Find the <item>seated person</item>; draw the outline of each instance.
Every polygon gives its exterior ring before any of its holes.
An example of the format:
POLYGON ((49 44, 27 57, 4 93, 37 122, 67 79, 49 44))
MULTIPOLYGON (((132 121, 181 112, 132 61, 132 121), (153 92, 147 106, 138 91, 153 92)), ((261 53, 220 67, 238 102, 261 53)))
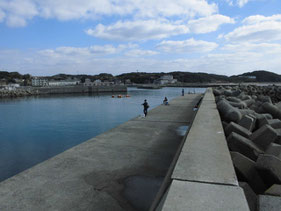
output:
POLYGON ((166 96, 163 101, 164 106, 165 105, 168 105, 168 100, 166 96))

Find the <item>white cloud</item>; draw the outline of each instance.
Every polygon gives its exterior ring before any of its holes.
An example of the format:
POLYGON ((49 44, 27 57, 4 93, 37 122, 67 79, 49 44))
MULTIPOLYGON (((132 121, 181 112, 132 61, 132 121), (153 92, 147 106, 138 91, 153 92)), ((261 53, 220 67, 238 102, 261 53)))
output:
POLYGON ((169 22, 169 21, 165 20, 138 20, 136 21, 119 21, 114 24, 106 26, 101 24, 97 25, 94 29, 89 29, 85 32, 89 35, 94 36, 100 38, 112 40, 131 41, 138 41, 152 39, 160 39, 168 37, 174 35, 184 34, 189 32, 188 26, 169 22))
POLYGON ((134 50, 130 50, 125 53, 126 56, 133 57, 144 57, 151 56, 159 54, 159 52, 149 50, 133 49, 134 50))
POLYGON ((0 0, 0 8, 6 15, 6 23, 10 26, 24 26, 28 20, 34 17, 52 18, 64 21, 76 19, 91 19, 103 16, 110 16, 114 15, 123 16, 129 16, 145 18, 172 17, 181 17, 208 16, 217 12, 218 10, 217 5, 213 3, 210 3, 206 0, 152 0, 84 0, 41 0, 0 0))
POLYGON ((249 2, 251 0, 224 0, 231 6, 232 6, 236 5, 240 7, 241 8, 249 2))
POLYGON ((5 19, 8 26, 15 27, 21 27, 26 25, 26 21, 32 18, 37 15, 38 15, 38 11, 36 7, 36 6, 32 0, 14 0, 10 1, 2 1, 0 4, 0 11, 1 9, 3 14, 5 11, 5 19))
POLYGON ((189 26, 191 32, 199 34, 200 33, 206 33, 216 31, 220 25, 228 23, 232 24, 235 23, 234 19, 231 18, 223 15, 218 14, 210 16, 201 18, 195 20, 191 20, 188 22, 188 26, 189 26))
POLYGON ((102 56, 112 54, 114 54, 120 51, 125 49, 125 46, 120 49, 115 47, 111 45, 106 45, 102 46, 98 45, 93 46, 81 48, 77 47, 67 47, 69 46, 64 47, 60 47, 53 49, 47 49, 39 51, 40 55, 47 56, 51 58, 61 59, 65 59, 69 60, 73 59, 73 57, 82 59, 83 57, 86 59, 91 58, 89 57, 94 57, 102 55, 102 56))
POLYGON ((252 43, 242 42, 244 43, 234 44, 228 44, 221 48, 224 50, 232 52, 253 52, 267 54, 281 54, 281 44, 277 43, 252 43))
POLYGON ((138 16, 151 18, 156 17, 166 17, 181 16, 186 17, 203 16, 207 16, 217 12, 218 10, 217 5, 213 3, 209 5, 208 1, 204 0, 172 0, 174 1, 168 0, 135 0, 134 5, 137 11, 136 15, 138 16))
MULTIPOLYGON (((126 72, 131 72, 137 69, 141 71, 150 72, 163 72, 180 71, 203 72, 232 75, 255 70, 262 69, 280 73, 281 60, 280 59, 280 52, 260 51, 255 52, 254 50, 250 52, 238 50, 239 46, 229 46, 228 52, 225 50, 220 53, 212 53, 202 56, 194 58, 189 58, 169 59, 160 59, 161 55, 154 57, 131 57, 118 55, 118 57, 98 57, 92 54, 85 56, 90 50, 81 49, 61 48, 52 50, 52 49, 38 52, 36 51, 27 51, 29 52, 10 50, 0 50, 0 59, 1 69, 9 71, 18 71, 22 73, 29 73, 33 75, 53 75, 58 73, 81 74, 98 74, 102 72, 107 72, 115 75, 126 72)), ((277 51, 279 46, 275 46, 277 51)))
POLYGON ((5 17, 5 13, 0 9, 0 22, 3 22, 5 17))
POLYGON ((180 41, 171 41, 173 40, 166 41, 162 41, 159 45, 158 43, 157 47, 165 52, 174 53, 204 53, 209 52, 213 50, 218 46, 217 44, 213 42, 209 42, 200 40, 194 40, 193 38, 191 39, 180 41))
POLYGON ((276 40, 281 40, 281 16, 279 15, 274 15, 269 17, 261 16, 251 16, 246 18, 241 22, 245 24, 244 25, 237 28, 233 31, 223 36, 226 40, 236 42, 234 41, 239 41, 258 42, 256 41, 266 42, 276 40))
POLYGON ((281 14, 277 14, 277 15, 268 16, 268 17, 260 15, 259 15, 250 16, 246 18, 241 22, 248 25, 252 25, 264 22, 273 21, 281 21, 281 14))
POLYGON ((237 0, 237 3, 239 7, 243 7, 244 5, 248 3, 249 0, 237 0))

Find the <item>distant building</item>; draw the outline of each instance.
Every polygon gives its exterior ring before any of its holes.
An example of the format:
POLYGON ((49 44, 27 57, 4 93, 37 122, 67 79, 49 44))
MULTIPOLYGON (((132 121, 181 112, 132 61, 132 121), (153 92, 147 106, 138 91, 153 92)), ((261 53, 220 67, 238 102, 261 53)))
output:
POLYGON ((42 87, 50 85, 49 84, 49 83, 48 79, 40 77, 33 77, 32 80, 32 86, 42 87))
POLYGON ((119 85, 123 85, 125 83, 121 83, 123 82, 119 79, 114 79, 114 84, 119 85))
POLYGON ((7 83, 5 79, 0 79, 0 86, 5 86, 7 83))
POLYGON ((101 83, 103 84, 101 85, 108 86, 114 85, 114 82, 105 81, 101 83))
POLYGON ((15 83, 9 83, 11 84, 5 85, 2 87, 3 89, 11 91, 11 90, 15 90, 15 89, 20 87, 20 85, 15 83))
POLYGON ((69 79, 67 80, 53 80, 49 81, 49 86, 74 86, 79 84, 80 82, 80 80, 76 79, 69 79))
POLYGON ((256 76, 246 76, 246 78, 252 79, 256 79, 256 76))
POLYGON ((256 76, 250 76, 252 75, 244 76, 243 75, 238 77, 248 79, 256 80, 256 76))
POLYGON ((16 78, 14 79, 17 84, 23 84, 24 83, 24 79, 18 79, 16 78))
POLYGON ((131 84, 131 80, 130 79, 126 79, 125 82, 125 84, 131 84))
POLYGON ((86 78, 84 83, 82 84, 85 86, 93 86, 93 84, 89 78, 86 78))
POLYGON ((165 84, 173 84, 177 82, 177 79, 173 79, 173 75, 166 75, 162 76, 158 79, 154 80, 154 84, 164 85, 165 84))
POLYGON ((101 80, 98 79, 93 82, 93 86, 101 86, 102 84, 101 80))

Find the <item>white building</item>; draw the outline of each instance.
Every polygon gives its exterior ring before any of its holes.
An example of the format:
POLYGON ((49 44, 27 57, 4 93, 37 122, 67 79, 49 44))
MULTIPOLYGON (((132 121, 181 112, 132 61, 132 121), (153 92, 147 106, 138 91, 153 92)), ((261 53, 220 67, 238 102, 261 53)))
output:
POLYGON ((48 86, 49 84, 49 83, 48 79, 39 77, 33 77, 32 80, 32 86, 37 86, 41 87, 44 86, 48 86))
POLYGON ((173 75, 164 75, 162 76, 158 79, 154 80, 154 84, 158 84, 162 85, 167 84, 173 84, 177 82, 177 79, 173 79, 173 75))
POLYGON ((80 82, 80 80, 76 79, 72 79, 74 80, 55 80, 49 81, 49 86, 74 86, 79 84, 80 82))
POLYGON ((93 86, 93 84, 89 78, 86 78, 84 83, 82 84, 85 86, 93 86))
POLYGON ((15 89, 20 87, 20 85, 18 84, 7 84, 9 85, 5 85, 3 88, 6 90, 10 90, 9 91, 13 90, 17 90, 15 89))
POLYGON ((102 84, 101 80, 98 79, 93 82, 93 86, 101 86, 102 84))

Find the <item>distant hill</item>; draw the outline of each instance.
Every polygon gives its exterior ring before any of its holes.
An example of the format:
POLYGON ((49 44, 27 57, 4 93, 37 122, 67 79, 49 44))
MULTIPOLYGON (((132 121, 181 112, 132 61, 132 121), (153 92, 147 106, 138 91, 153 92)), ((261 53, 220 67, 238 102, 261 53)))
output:
POLYGON ((281 75, 267 71, 261 70, 259 71, 248 72, 237 76, 235 77, 247 77, 252 76, 256 77, 256 80, 254 81, 261 82, 281 82, 281 75))
POLYGON ((16 72, 10 72, 4 71, 0 71, 0 80, 5 80, 9 83, 14 83, 15 81, 15 79, 20 79, 29 80, 31 77, 31 75, 27 74, 21 75, 20 73, 16 72))
MULTIPOLYGON (((49 76, 45 78, 56 80, 63 80, 71 78, 76 78, 84 82, 87 77, 93 81, 97 79, 104 81, 113 81, 118 79, 124 82, 128 79, 133 83, 142 84, 146 83, 150 83, 164 75, 173 75, 173 78, 179 82, 188 83, 205 83, 228 82, 281 82, 281 75, 267 71, 261 70, 259 71, 248 72, 240 75, 229 76, 204 73, 181 72, 159 73, 154 73, 138 72, 126 73, 115 76, 111 74, 106 73, 102 73, 97 75, 91 75, 81 74, 77 75, 63 74, 58 74, 53 76, 49 76)), ((22 75, 17 72, 12 72, 0 71, 0 80, 4 80, 8 82, 15 82, 15 79, 21 79, 30 80, 32 75, 26 74, 22 75)))

